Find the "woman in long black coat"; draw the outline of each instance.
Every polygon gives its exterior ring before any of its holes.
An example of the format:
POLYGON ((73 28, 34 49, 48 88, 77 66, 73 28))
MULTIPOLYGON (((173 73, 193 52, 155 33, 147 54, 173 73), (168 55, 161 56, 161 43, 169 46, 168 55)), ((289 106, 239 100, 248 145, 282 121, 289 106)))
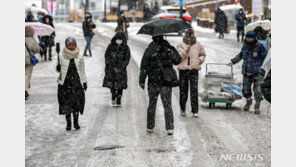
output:
POLYGON ((105 77, 103 83, 103 87, 106 87, 110 89, 112 94, 112 103, 113 105, 117 104, 119 107, 121 104, 121 100, 123 89, 127 89, 127 65, 129 64, 130 58, 130 50, 127 44, 127 41, 124 32, 117 32, 115 36, 112 39, 105 53, 105 77))
POLYGON ((65 43, 66 47, 64 47, 62 52, 62 56, 60 56, 58 60, 58 64, 56 68, 60 74, 58 78, 58 91, 59 115, 65 115, 67 124, 66 130, 71 130, 71 114, 73 114, 74 120, 74 129, 81 129, 78 123, 78 119, 79 113, 82 115, 84 111, 85 99, 85 92, 83 92, 87 90, 87 81, 85 71, 85 66, 83 57, 79 53, 79 47, 78 47, 75 39, 71 37, 67 38, 65 43))
POLYGON ((227 31, 227 18, 225 13, 224 13, 219 7, 215 13, 215 20, 216 28, 219 33, 219 38, 224 38, 224 33, 228 32, 227 31))
MULTIPOLYGON (((45 45, 44 47, 45 47, 43 53, 44 51, 44 60, 47 60, 47 47, 48 49, 48 56, 49 60, 52 60, 52 48, 55 44, 54 39, 56 34, 55 33, 54 31, 51 35, 47 36, 42 36, 41 38, 45 45)), ((53 18, 49 15, 45 15, 42 19, 42 23, 45 24, 49 25, 54 28, 53 22, 53 18)))

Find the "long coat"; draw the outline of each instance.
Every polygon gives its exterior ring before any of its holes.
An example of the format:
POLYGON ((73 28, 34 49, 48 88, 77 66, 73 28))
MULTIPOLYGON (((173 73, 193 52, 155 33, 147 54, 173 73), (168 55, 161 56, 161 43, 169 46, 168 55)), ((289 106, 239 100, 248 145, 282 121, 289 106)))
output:
POLYGON ((216 27, 219 33, 220 32, 226 32, 227 30, 227 18, 225 13, 220 9, 218 9, 215 14, 215 21, 216 27))
POLYGON ((117 32, 115 36, 112 38, 111 42, 107 48, 106 52, 105 53, 105 75, 103 83, 103 87, 107 87, 107 88, 120 90, 125 89, 127 89, 127 78, 128 80, 127 73, 127 65, 129 64, 130 58, 130 50, 127 44, 127 42, 125 36, 123 32, 117 32), (116 39, 122 39, 123 43, 119 45, 116 43, 116 39))
MULTIPOLYGON (((157 42, 153 41, 149 44, 148 48, 145 50, 141 63, 140 71, 139 84, 141 85, 145 85, 145 81, 147 76, 148 76, 148 86, 160 87, 163 86, 172 86, 173 83, 166 83, 164 80, 165 75, 164 77, 163 71, 169 71, 168 74, 173 74, 174 68, 173 70, 173 65, 178 65, 182 60, 182 59, 177 50, 172 46, 165 40, 160 41, 162 42, 157 42)), ((167 77, 174 78, 174 76, 173 76, 169 76, 167 77)))
MULTIPOLYGON (((55 35, 55 31, 49 36, 44 36, 41 38, 42 40, 45 44, 47 46, 51 47, 55 45, 54 39, 55 35)), ((53 22, 53 18, 49 15, 45 15, 42 19, 42 23, 45 24, 49 25, 54 28, 53 22), (46 19, 47 18, 49 18, 49 22, 47 24, 46 19)))
POLYGON ((263 45, 255 40, 255 44, 252 46, 251 46, 245 42, 245 43, 242 48, 240 53, 234 58, 230 61, 232 61, 234 65, 243 59, 242 72, 243 75, 250 76, 254 76, 259 74, 261 70, 260 69, 267 54, 267 53, 263 45), (257 55, 256 57, 253 55, 257 55))

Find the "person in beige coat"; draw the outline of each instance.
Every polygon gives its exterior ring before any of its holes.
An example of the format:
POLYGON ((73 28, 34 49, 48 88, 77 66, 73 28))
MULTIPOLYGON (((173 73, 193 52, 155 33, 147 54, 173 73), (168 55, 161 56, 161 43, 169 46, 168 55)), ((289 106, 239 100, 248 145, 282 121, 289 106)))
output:
POLYGON ((34 65, 32 64, 31 63, 30 55, 29 52, 31 53, 32 54, 36 54, 40 52, 40 48, 37 42, 33 36, 34 36, 34 30, 32 27, 28 26, 26 26, 25 29, 25 43, 28 48, 27 50, 26 46, 25 48, 25 99, 27 100, 29 96, 28 90, 30 87, 30 81, 32 74, 34 65), (28 49, 30 50, 28 51, 28 49))
POLYGON ((198 78, 199 72, 197 71, 201 70, 201 65, 205 60, 206 55, 203 46, 197 41, 196 40, 193 29, 187 29, 185 32, 185 37, 184 35, 183 41, 178 44, 177 49, 179 53, 182 58, 182 62, 178 65, 179 74, 179 78, 180 82, 179 81, 180 99, 180 106, 181 110, 180 112, 182 116, 186 116, 185 108, 186 110, 186 101, 187 103, 189 84, 190 84, 191 107, 192 111, 194 117, 198 117, 197 112, 198 114, 198 78))

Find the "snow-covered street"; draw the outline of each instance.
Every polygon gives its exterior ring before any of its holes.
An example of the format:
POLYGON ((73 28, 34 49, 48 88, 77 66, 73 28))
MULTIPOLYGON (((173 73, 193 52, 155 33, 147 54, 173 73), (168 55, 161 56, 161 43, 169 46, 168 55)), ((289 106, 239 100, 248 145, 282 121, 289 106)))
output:
MULTIPOLYGON (((25 156, 26 166, 61 166, 86 167, 109 166, 132 166, 136 167, 143 166, 171 166, 175 167, 184 166, 200 167, 217 166, 271 166, 271 119, 267 113, 269 106, 268 102, 262 100, 261 115, 254 115, 254 103, 248 112, 243 111, 245 99, 235 101, 231 109, 226 109, 224 104, 217 104, 216 108, 210 109, 208 103, 203 103, 199 98, 199 118, 192 118, 190 111, 190 99, 187 103, 187 117, 180 116, 179 97, 179 88, 173 88, 172 102, 174 114, 175 128, 173 136, 168 136, 165 129, 164 111, 161 100, 158 100, 154 133, 146 133, 147 108, 149 99, 147 89, 142 90, 139 85, 139 67, 144 51, 152 40, 150 36, 136 34, 143 24, 137 23, 130 23, 128 44, 131 51, 131 60, 127 68, 128 74, 128 89, 123 91, 122 107, 112 107, 110 90, 102 87, 105 68, 104 54, 107 47, 115 33, 116 23, 97 23, 96 33, 92 42, 93 57, 84 57, 88 84, 84 114, 80 116, 80 130, 65 131, 66 124, 65 116, 58 113, 57 89, 57 82, 58 74, 55 69, 57 59, 56 52, 54 52, 53 61, 42 61, 34 67, 31 83, 29 100, 26 101, 25 116, 26 151, 25 156), (246 161, 234 159, 230 160, 220 159, 224 155, 240 156, 249 155, 253 156, 262 155, 264 159, 246 161), (119 145, 124 147, 118 149, 99 151, 93 148, 103 145, 119 145)), ((200 72, 199 83, 199 92, 203 89, 202 81, 205 74, 205 63, 227 63, 240 52, 242 45, 236 41, 236 32, 232 31, 229 35, 225 35, 225 39, 218 39, 218 35, 213 30, 203 29, 192 24, 196 31, 197 40, 204 46, 207 56, 200 72)), ((81 23, 55 23, 56 37, 54 42, 59 42, 63 48, 67 37, 71 36, 76 37, 81 55, 86 43, 83 35, 81 23)), ((234 66, 235 77, 240 81, 242 80, 241 67, 242 61, 234 66)), ((166 38, 175 48, 183 37, 171 36, 166 38)), ((221 67, 213 69, 219 71, 226 70, 221 67)))

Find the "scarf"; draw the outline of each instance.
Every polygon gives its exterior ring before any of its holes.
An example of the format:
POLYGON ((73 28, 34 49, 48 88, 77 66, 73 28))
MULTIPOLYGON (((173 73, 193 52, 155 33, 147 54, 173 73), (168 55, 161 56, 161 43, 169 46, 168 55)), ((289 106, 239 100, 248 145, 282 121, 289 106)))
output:
POLYGON ((77 46, 74 51, 72 51, 68 50, 65 46, 63 49, 62 54, 65 59, 69 59, 78 58, 79 54, 79 47, 77 46))
POLYGON ((183 38, 183 42, 186 44, 191 46, 195 44, 196 42, 196 37, 194 36, 191 40, 189 39, 185 36, 183 38))

